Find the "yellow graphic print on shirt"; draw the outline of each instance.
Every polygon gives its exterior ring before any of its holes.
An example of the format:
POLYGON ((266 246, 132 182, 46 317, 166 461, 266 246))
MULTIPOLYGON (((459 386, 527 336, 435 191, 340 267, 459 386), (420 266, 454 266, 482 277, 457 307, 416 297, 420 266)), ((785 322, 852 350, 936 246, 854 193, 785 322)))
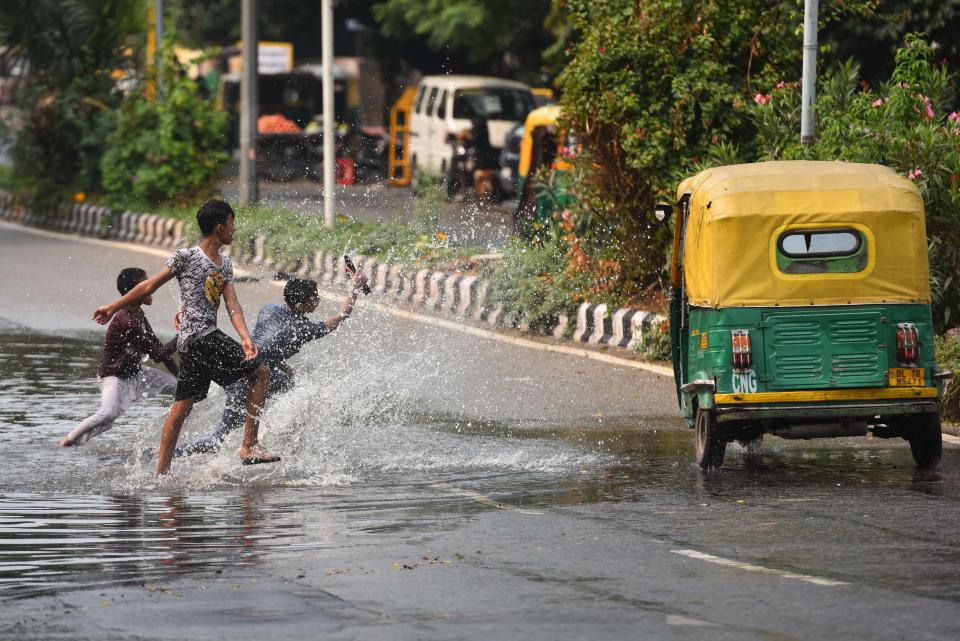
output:
POLYGON ((220 300, 225 284, 224 276, 219 272, 211 272, 207 277, 204 284, 204 294, 209 303, 215 308, 219 308, 220 300))

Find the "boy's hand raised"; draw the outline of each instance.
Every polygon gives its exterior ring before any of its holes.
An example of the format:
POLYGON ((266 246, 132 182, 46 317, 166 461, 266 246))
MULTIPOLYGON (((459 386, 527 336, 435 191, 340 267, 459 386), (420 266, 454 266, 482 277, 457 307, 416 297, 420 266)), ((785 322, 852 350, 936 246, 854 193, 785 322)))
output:
POLYGON ((371 291, 368 282, 368 278, 363 274, 359 272, 355 272, 352 279, 353 287, 352 292, 355 296, 358 291, 362 291, 363 293, 368 295, 371 291))
POLYGON ((115 313, 109 304, 97 308, 94 312, 92 319, 100 324, 107 324, 115 313))

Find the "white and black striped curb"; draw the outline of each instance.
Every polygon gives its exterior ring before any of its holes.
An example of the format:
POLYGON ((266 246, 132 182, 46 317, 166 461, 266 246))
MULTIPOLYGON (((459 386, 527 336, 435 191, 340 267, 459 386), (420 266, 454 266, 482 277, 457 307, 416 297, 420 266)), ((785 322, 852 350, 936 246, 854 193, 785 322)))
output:
POLYGON ((183 246, 186 242, 184 222, 166 217, 150 214, 142 214, 82 203, 62 204, 40 211, 29 210, 16 204, 11 193, 0 190, 0 219, 35 227, 105 239, 140 243, 171 248, 183 246))
MULTIPOLYGON (((423 310, 495 328, 514 328, 529 332, 527 326, 488 298, 489 283, 474 275, 457 272, 449 273, 422 268, 413 270, 365 256, 357 256, 353 259, 357 268, 368 277, 371 289, 393 305, 423 310)), ((0 219, 31 226, 95 237, 172 248, 183 246, 187 243, 183 221, 150 214, 143 214, 84 204, 68 204, 37 214, 15 204, 12 194, 0 190, 0 219)), ((574 323, 565 315, 559 315, 545 332, 559 339, 571 337, 575 342, 633 350, 639 349, 664 319, 662 315, 644 310, 622 308, 610 310, 607 305, 583 303, 578 308, 574 323)), ((271 254, 267 238, 258 235, 244 244, 226 248, 237 265, 245 265, 263 272, 276 272, 278 276, 312 278, 322 283, 341 282, 347 278, 344 256, 328 252, 316 252, 291 261, 278 260, 271 254)))

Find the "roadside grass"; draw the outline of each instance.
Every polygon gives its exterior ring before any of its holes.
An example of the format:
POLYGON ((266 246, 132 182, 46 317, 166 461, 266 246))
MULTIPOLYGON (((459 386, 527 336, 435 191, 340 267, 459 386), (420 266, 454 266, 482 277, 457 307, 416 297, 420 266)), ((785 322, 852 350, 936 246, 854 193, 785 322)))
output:
MULTIPOLYGON (((246 246, 259 235, 267 238, 267 253, 276 261, 292 261, 319 251, 364 256, 405 266, 443 266, 462 269, 472 269, 470 258, 485 251, 482 247, 469 245, 455 246, 450 244, 448 235, 439 225, 439 214, 442 201, 438 190, 428 192, 416 202, 414 220, 387 222, 362 222, 345 215, 337 215, 334 229, 327 229, 321 216, 298 213, 279 207, 262 204, 253 206, 235 207, 237 229, 234 241, 235 246, 246 246)), ((151 213, 185 220, 189 242, 198 241, 199 233, 195 223, 196 206, 154 208, 151 213)))

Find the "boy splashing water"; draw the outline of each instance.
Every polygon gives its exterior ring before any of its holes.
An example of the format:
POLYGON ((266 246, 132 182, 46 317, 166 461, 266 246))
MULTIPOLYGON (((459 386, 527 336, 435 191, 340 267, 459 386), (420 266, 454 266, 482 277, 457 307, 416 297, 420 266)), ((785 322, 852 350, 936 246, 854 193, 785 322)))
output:
POLYGON ((162 430, 157 467, 157 476, 168 473, 181 428, 195 402, 206 398, 211 381, 225 388, 243 378, 251 385, 247 396, 243 440, 238 454, 244 464, 271 463, 281 459, 258 443, 259 413, 266 396, 269 380, 269 369, 256 361, 257 349, 249 334, 233 283, 232 261, 219 253, 221 248, 231 244, 235 228, 235 213, 227 202, 210 199, 197 212, 198 226, 203 237, 196 247, 178 250, 157 274, 142 282, 121 298, 94 311, 93 320, 105 325, 120 308, 139 303, 175 276, 179 282, 181 307, 178 344, 181 360, 175 399, 162 430), (240 345, 217 328, 217 314, 222 297, 232 324, 241 339, 240 345))
MULTIPOLYGON (((259 358, 270 370, 268 398, 288 391, 293 386, 293 373, 286 361, 294 356, 308 343, 327 335, 339 327, 351 314, 359 292, 367 285, 366 276, 356 272, 352 279, 352 292, 341 300, 339 315, 328 318, 325 322, 312 322, 306 315, 314 312, 319 304, 320 298, 316 282, 311 280, 293 279, 287 282, 283 292, 285 305, 267 304, 259 312, 252 339, 258 348, 259 358)), ((192 454, 218 451, 228 434, 242 426, 244 418, 244 403, 249 391, 249 383, 242 378, 228 388, 226 404, 218 427, 212 435, 178 447, 175 451, 175 457, 192 454)))
MULTIPOLYGON (((80 445, 111 428, 115 420, 137 400, 163 394, 171 396, 176 388, 178 368, 170 356, 175 348, 174 344, 162 345, 156 337, 140 305, 152 304, 152 297, 148 295, 116 312, 106 332, 104 350, 98 369, 99 386, 101 391, 101 407, 97 412, 80 423, 65 437, 58 442, 60 446, 80 445), (171 374, 152 368, 141 367, 143 355, 148 355, 156 362, 162 363, 170 370, 171 374)), ((142 268, 130 267, 121 271, 117 279, 117 289, 123 296, 147 279, 147 274, 142 268)))

